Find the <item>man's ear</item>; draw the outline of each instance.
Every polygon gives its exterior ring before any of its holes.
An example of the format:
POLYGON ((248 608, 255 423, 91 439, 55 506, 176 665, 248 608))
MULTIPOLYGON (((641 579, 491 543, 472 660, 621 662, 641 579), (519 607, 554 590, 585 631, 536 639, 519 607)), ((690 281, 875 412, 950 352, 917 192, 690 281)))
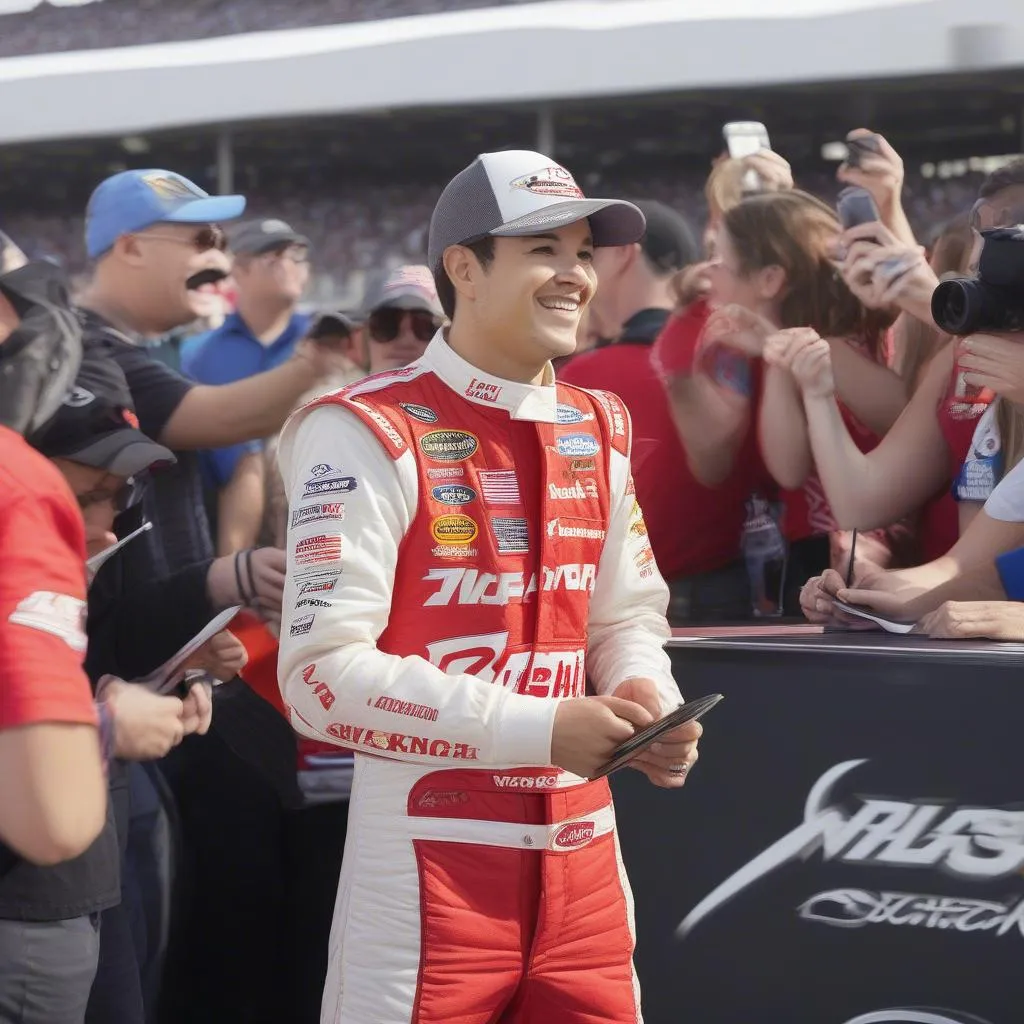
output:
POLYGON ((757 289, 759 298, 769 301, 779 298, 785 291, 788 281, 788 276, 784 268, 776 264, 772 264, 757 271, 757 289))
POLYGON ((471 301, 476 297, 476 284, 483 271, 474 254, 466 246, 454 245, 446 249, 442 258, 443 267, 457 295, 471 301))
POLYGON ((144 262, 143 247, 139 245, 139 236, 134 234, 123 234, 118 237, 109 251, 103 258, 130 265, 137 266, 144 262))

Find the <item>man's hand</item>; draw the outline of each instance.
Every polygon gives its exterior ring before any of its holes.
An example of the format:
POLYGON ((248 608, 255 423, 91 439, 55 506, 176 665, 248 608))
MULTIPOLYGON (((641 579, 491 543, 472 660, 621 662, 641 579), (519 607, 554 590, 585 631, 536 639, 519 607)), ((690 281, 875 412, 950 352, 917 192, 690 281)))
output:
POLYGON ((552 763, 583 778, 589 778, 610 759, 615 749, 634 735, 635 729, 642 729, 654 720, 652 714, 640 704, 617 697, 589 696, 560 701, 555 715, 551 750, 552 763))
POLYGON ((1024 348, 1019 334, 985 334, 970 335, 961 340, 958 349, 958 362, 961 369, 966 371, 965 380, 967 384, 990 389, 998 395, 1018 404, 1024 404, 1024 348))
MULTIPOLYGON (((820 624, 839 623, 853 630, 869 630, 878 628, 874 623, 859 617, 847 615, 835 607, 834 602, 837 597, 849 603, 865 603, 851 600, 842 595, 850 592, 845 590, 845 581, 842 575, 834 569, 828 569, 822 575, 811 578, 802 588, 800 598, 801 609, 810 622, 820 624)), ((885 576, 885 572, 868 570, 857 582, 862 586, 869 586, 874 579, 885 576)))
POLYGON ((212 720, 213 707, 212 702, 212 684, 204 678, 199 677, 189 682, 188 692, 183 702, 183 710, 182 721, 184 735, 198 734, 205 735, 209 730, 212 720))
POLYGON ((856 129, 847 135, 848 140, 875 135, 880 149, 877 153, 866 153, 862 155, 859 167, 852 167, 845 163, 841 164, 837 173, 838 180, 846 184, 864 188, 871 194, 880 210, 884 212, 899 203, 904 180, 904 164, 902 159, 885 138, 867 129, 856 129))
POLYGON ((921 619, 915 628, 915 632, 924 633, 933 638, 953 639, 974 638, 984 638, 1001 641, 1024 642, 1024 603, 1005 601, 960 602, 948 601, 921 619))
POLYGON ((826 397, 835 394, 835 384, 832 366, 830 346, 812 327, 784 329, 771 335, 766 341, 764 347, 764 363, 787 370, 793 377, 805 395, 809 397, 826 397))
POLYGON ((253 550, 251 557, 251 584, 256 600, 256 610, 266 622, 279 624, 281 617, 286 564, 286 552, 280 548, 265 547, 253 550))
POLYGON ((180 743, 184 735, 183 716, 183 702, 177 697, 156 695, 144 687, 105 676, 98 685, 98 696, 109 704, 113 712, 115 740, 114 754, 120 758, 139 761, 159 759, 180 743))
POLYGON ((244 645, 229 630, 222 630, 213 637, 196 652, 185 665, 186 670, 200 670, 221 681, 225 682, 235 677, 247 662, 248 658, 244 645))
POLYGON ((794 189, 794 181, 791 166, 781 155, 771 150, 762 149, 756 153, 740 159, 744 166, 756 172, 760 180, 761 191, 768 192, 788 191, 794 189))
MULTIPOLYGON (((653 784, 665 788, 681 788, 699 755, 697 745, 703 731, 699 722, 693 721, 681 725, 663 735, 645 751, 630 762, 629 767, 643 772, 653 784)), ((652 721, 658 720, 665 714, 656 683, 650 679, 640 677, 627 680, 618 686, 613 695, 642 705, 652 716, 652 721)))

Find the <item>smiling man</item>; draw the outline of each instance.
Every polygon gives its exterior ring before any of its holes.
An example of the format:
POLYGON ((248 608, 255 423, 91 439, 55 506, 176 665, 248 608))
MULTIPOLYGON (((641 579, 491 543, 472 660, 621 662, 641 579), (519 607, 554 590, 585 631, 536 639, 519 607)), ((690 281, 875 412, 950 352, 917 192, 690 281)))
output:
MULTIPOLYGON (((379 374, 309 405, 285 426, 279 455, 292 510, 279 677, 285 703, 299 733, 356 750, 350 820, 322 1012, 330 1024, 464 1021, 633 1023, 641 1019, 632 962, 633 920, 607 783, 589 780, 622 741, 681 701, 665 652, 667 590, 654 564, 629 474, 630 421, 616 396, 555 384, 550 360, 574 351, 581 315, 595 290, 593 247, 632 244, 644 234, 644 217, 631 203, 584 198, 569 172, 538 152, 485 153, 446 186, 430 225, 429 265, 450 324, 411 366, 379 374)), ((696 757, 697 725, 679 728, 636 764, 657 786, 680 787, 696 757)))

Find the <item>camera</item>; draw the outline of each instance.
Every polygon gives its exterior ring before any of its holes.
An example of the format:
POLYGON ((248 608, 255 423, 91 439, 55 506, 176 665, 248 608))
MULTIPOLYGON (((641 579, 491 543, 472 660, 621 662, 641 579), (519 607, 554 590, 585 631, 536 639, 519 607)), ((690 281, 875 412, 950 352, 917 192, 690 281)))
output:
POLYGON ((932 294, 931 308, 934 321, 946 334, 965 335, 981 331, 1024 332, 1024 224, 1011 227, 982 231, 983 247, 979 261, 977 278, 955 278, 941 282, 932 294))

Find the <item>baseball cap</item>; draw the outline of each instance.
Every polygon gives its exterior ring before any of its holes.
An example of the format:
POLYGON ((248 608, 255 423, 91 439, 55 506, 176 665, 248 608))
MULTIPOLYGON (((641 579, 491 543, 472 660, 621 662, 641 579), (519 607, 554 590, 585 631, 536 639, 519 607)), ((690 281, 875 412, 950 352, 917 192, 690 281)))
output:
POLYGON ((309 247, 309 240, 281 219, 262 219, 243 222, 235 227, 229 234, 230 249, 237 254, 246 254, 259 255, 285 245, 297 245, 309 247))
POLYGON ((701 256, 694 233, 686 219, 678 212, 664 203, 654 200, 634 199, 630 201, 641 210, 646 220, 646 231, 640 242, 641 248, 648 259, 656 268, 666 273, 676 271, 700 261, 701 256))
POLYGON ((440 272, 443 253, 448 247, 476 240, 486 236, 524 236, 562 227, 585 218, 589 219, 595 246, 620 246, 640 241, 644 231, 644 216, 636 206, 624 200, 586 198, 569 172, 550 158, 534 151, 512 150, 479 155, 473 163, 458 174, 444 189, 434 209, 429 228, 428 261, 432 275, 440 272))
POLYGON ((403 265, 394 269, 368 289, 366 305, 367 315, 385 307, 413 311, 424 311, 439 319, 444 317, 433 276, 426 265, 403 265))
POLYGON ((175 457, 168 449, 156 443, 140 431, 123 373, 106 346, 102 345, 87 346, 74 385, 68 392, 45 434, 36 447, 47 457, 61 457, 124 477, 133 476, 158 463, 175 463, 175 457))
POLYGON ((244 212, 246 201, 242 195, 211 196, 188 179, 171 171, 158 169, 123 171, 104 180, 92 193, 86 211, 86 248, 90 258, 97 258, 109 250, 120 235, 142 230, 158 223, 205 224, 237 219, 244 212))

